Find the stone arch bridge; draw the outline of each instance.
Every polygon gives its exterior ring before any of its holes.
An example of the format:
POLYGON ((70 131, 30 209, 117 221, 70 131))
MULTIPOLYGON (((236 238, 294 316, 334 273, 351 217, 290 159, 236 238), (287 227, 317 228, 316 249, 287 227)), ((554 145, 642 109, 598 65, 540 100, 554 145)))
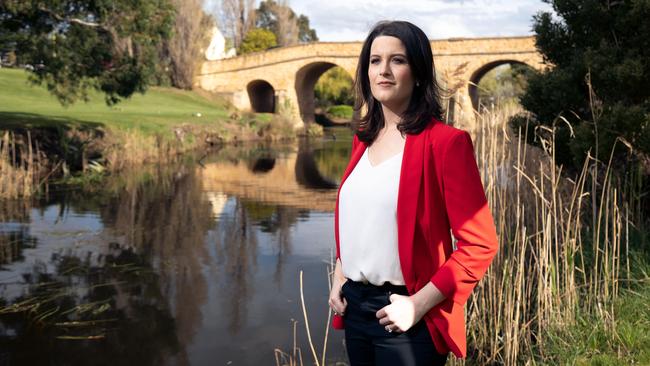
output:
MULTIPOLYGON (((314 121, 314 86, 321 75, 333 66, 340 66, 354 78, 362 42, 319 42, 273 49, 222 60, 204 62, 195 81, 197 87, 223 95, 241 110, 250 110, 258 112, 280 112, 289 114, 295 122, 296 129, 314 121)), ((431 41, 437 75, 441 85, 457 91, 443 101, 448 111, 447 120, 472 124, 478 100, 478 92, 475 84, 490 70, 500 65, 516 63, 523 64, 538 70, 543 68, 542 58, 535 48, 534 37, 505 37, 501 38, 456 38, 431 41)))

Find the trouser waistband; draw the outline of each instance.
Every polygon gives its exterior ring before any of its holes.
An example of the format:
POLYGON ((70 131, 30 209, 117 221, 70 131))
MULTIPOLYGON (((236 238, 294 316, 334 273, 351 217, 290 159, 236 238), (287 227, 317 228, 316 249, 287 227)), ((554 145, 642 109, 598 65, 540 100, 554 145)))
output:
POLYGON ((375 285, 369 282, 363 281, 355 281, 348 279, 347 283, 356 287, 370 290, 372 289, 384 292, 389 291, 393 293, 408 295, 408 291, 406 285, 396 285, 389 282, 385 282, 380 285, 375 285))

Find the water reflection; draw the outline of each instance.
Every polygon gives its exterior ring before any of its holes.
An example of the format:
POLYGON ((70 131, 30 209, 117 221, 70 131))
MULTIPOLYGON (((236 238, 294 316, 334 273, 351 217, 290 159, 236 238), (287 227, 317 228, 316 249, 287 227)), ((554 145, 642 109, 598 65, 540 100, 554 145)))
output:
MULTIPOLYGON (((178 345, 174 333, 174 320, 169 314, 167 302, 158 286, 157 275, 147 264, 143 257, 130 249, 120 248, 118 243, 111 243, 102 251, 83 251, 70 247, 51 250, 48 262, 37 260, 20 271, 20 277, 4 277, 2 284, 2 298, 7 302, 0 315, 2 319, 0 346, 2 364, 21 365, 56 364, 79 365, 105 364, 105 360, 98 359, 98 355, 114 355, 119 357, 112 358, 111 364, 124 365, 137 363, 143 365, 158 365, 164 362, 166 355, 178 353, 178 345), (124 347, 130 343, 141 347, 124 347)), ((24 249, 25 261, 29 261, 28 252, 45 245, 42 239, 35 247, 24 249)))
MULTIPOLYGON (((303 320, 299 302, 298 271, 304 270, 306 299, 315 343, 322 345, 327 311, 326 261, 333 250, 333 210, 337 185, 349 156, 350 139, 340 138, 335 141, 302 142, 294 145, 266 145, 226 146, 196 163, 193 159, 174 165, 152 167, 114 177, 95 192, 61 192, 31 206, 5 203, 0 209, 0 280, 0 364, 193 364, 272 364, 274 348, 290 349, 293 341, 291 319, 303 320)), ((344 358, 339 331, 329 334, 328 359, 334 362, 344 358)), ((306 351, 307 343, 301 323, 298 336, 298 344, 306 351)))
POLYGON ((265 156, 266 157, 261 157, 251 162, 253 163, 249 165, 249 169, 255 173, 265 173, 273 169, 275 165, 275 157, 265 156))
MULTIPOLYGON (((328 178, 319 172, 316 160, 304 142, 298 149, 282 150, 276 151, 272 169, 261 174, 249 167, 257 165, 259 151, 252 151, 249 156, 233 162, 231 148, 224 149, 222 159, 217 155, 214 160, 205 160, 200 171, 205 190, 211 192, 221 192, 229 195, 233 195, 249 201, 302 208, 310 210, 332 211, 334 207, 336 196, 335 184, 332 178, 328 178)), ((262 153, 266 148, 260 148, 262 153)))

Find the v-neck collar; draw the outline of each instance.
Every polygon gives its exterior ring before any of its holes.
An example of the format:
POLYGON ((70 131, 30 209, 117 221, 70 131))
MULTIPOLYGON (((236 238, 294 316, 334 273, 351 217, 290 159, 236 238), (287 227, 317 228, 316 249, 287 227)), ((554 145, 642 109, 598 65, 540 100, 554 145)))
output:
POLYGON ((369 147, 366 147, 364 154, 366 161, 370 167, 372 169, 376 169, 380 167, 386 163, 403 154, 403 151, 400 152, 389 157, 390 158, 385 159, 376 165, 372 165, 372 164, 369 158, 369 147))

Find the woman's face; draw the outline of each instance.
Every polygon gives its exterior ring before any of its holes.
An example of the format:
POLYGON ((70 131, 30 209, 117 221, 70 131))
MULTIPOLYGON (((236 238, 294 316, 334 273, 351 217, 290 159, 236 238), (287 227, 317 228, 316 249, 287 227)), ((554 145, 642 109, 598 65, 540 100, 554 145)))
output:
POLYGON ((372 94, 378 101, 384 105, 400 112, 406 109, 413 91, 415 81, 414 81, 408 61, 404 44, 398 38, 390 36, 379 36, 373 40, 371 47, 368 74, 372 94))

